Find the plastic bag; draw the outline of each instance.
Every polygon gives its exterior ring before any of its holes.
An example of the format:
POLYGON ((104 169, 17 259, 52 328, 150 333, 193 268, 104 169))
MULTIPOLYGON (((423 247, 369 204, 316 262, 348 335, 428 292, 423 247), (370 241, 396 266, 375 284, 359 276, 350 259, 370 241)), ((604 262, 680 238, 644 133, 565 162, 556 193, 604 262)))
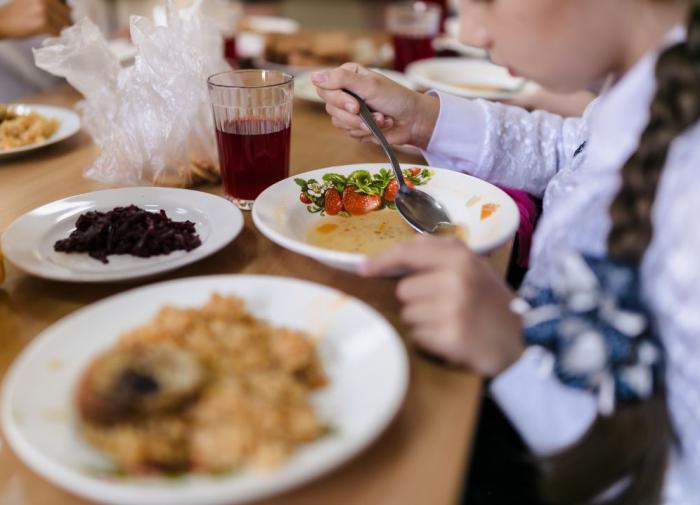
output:
POLYGON ((219 26, 214 19, 204 14, 204 1, 197 1, 190 7, 178 9, 171 0, 166 5, 167 26, 157 26, 150 18, 133 16, 130 21, 131 39, 138 50, 134 65, 123 69, 109 50, 107 42, 97 27, 87 17, 63 31, 60 37, 47 40, 34 54, 37 66, 55 75, 62 76, 86 98, 77 107, 83 119, 83 126, 101 149, 98 159, 85 172, 86 177, 113 184, 142 185, 146 184, 187 187, 203 182, 216 182, 219 177, 215 135, 206 82, 207 76, 230 69, 222 56, 222 43, 219 26))

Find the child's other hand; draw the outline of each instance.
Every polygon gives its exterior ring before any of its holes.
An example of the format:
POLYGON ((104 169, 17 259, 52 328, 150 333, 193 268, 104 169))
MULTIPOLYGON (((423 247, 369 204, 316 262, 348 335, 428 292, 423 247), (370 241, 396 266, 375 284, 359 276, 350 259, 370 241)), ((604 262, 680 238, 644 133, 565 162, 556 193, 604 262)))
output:
POLYGON ((522 320, 510 310, 510 302, 515 296, 493 270, 486 260, 474 254, 460 241, 452 237, 439 237, 421 236, 414 240, 398 246, 373 258, 363 266, 363 274, 371 276, 407 270, 411 272, 398 283, 397 296, 404 305, 401 314, 402 319, 411 327, 413 339, 418 346, 450 362, 470 368, 487 377, 494 377, 517 361, 524 348, 522 337, 522 320))
POLYGON ((375 111, 374 118, 389 142, 396 145, 409 144, 422 148, 427 147, 439 113, 439 98, 420 94, 398 84, 383 75, 369 70, 356 63, 347 63, 335 69, 319 71, 312 74, 312 82, 316 86, 318 94, 326 103, 326 110, 332 117, 333 125, 346 131, 351 137, 364 141, 375 141, 370 132, 363 123, 359 115, 359 105, 356 100, 341 90, 344 88, 354 92, 365 100, 371 109, 375 111))
POLYGON ((0 6, 0 39, 7 38, 24 38, 42 34, 58 35, 62 29, 70 24, 70 8, 60 0, 15 0, 0 6))

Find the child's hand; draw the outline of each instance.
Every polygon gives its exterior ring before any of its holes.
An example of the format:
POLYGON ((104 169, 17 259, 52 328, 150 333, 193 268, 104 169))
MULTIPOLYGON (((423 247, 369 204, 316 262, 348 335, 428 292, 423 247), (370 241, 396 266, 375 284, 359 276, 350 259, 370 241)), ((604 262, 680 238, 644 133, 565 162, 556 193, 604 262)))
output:
POLYGON ((58 35, 62 29, 70 24, 70 8, 60 0, 15 0, 0 6, 0 39, 7 38, 23 38, 45 34, 58 35))
POLYGON ((363 274, 373 276, 409 270, 411 273, 400 281, 397 288, 397 295, 404 305, 400 317, 411 326, 413 340, 422 348, 453 363, 470 368, 487 377, 494 377, 517 361, 524 348, 522 337, 522 323, 520 317, 510 310, 510 302, 515 296, 484 259, 469 251, 462 242, 452 237, 439 237, 421 236, 373 258, 363 267, 363 274))
POLYGON ((375 141, 359 117, 359 103, 341 89, 348 89, 364 99, 372 110, 376 111, 374 115, 376 122, 383 131, 389 142, 396 145, 409 144, 424 148, 428 146, 439 112, 439 98, 420 94, 398 84, 383 75, 371 71, 355 63, 347 63, 335 69, 315 72, 311 77, 320 97, 326 102, 326 110, 332 117, 334 126, 345 130, 351 137, 366 141, 375 141))

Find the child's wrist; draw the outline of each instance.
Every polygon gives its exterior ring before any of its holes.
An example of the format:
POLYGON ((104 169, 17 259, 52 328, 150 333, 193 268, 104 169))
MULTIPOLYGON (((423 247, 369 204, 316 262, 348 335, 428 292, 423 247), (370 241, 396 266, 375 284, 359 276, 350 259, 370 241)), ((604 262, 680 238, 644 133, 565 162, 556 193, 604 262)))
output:
POLYGON ((492 379, 504 372, 520 360, 525 350, 525 344, 522 335, 522 320, 521 316, 512 312, 508 316, 510 320, 507 326, 508 335, 502 339, 503 345, 494 356, 494 358, 487 368, 485 374, 488 378, 492 379))
POLYGON ((426 149, 432 137, 439 114, 440 105, 438 97, 430 95, 419 94, 417 98, 417 104, 411 144, 422 149, 426 149))

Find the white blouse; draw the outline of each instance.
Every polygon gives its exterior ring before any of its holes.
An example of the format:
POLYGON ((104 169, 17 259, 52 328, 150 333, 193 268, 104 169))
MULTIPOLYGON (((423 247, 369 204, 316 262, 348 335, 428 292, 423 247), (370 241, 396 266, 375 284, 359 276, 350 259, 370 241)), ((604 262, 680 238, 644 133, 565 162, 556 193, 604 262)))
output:
MULTIPOLYGON (((515 107, 479 100, 466 100, 440 93, 440 115, 425 156, 430 164, 460 170, 495 183, 527 191, 543 198, 544 211, 534 237, 527 283, 544 287, 557 275, 558 258, 571 251, 604 256, 610 223, 609 208, 620 186, 619 170, 636 148, 649 116, 648 109, 655 90, 654 70, 659 50, 648 53, 607 92, 592 103, 581 118, 564 118, 541 111, 529 112, 515 107), (574 153, 585 140, 586 148, 574 158, 574 153)), ((664 504, 700 505, 700 125, 695 125, 673 142, 662 175, 652 213, 654 236, 641 264, 644 295, 657 320, 668 357, 667 385, 669 403, 675 429, 682 443, 682 450, 673 452, 667 478, 664 504)), ((577 441, 591 425, 598 413, 594 395, 564 386, 548 370, 542 352, 532 347, 512 366, 492 382, 490 392, 534 451, 544 455, 561 449, 577 441)), ((664 45, 684 40, 685 30, 679 26, 669 33, 664 45)))

